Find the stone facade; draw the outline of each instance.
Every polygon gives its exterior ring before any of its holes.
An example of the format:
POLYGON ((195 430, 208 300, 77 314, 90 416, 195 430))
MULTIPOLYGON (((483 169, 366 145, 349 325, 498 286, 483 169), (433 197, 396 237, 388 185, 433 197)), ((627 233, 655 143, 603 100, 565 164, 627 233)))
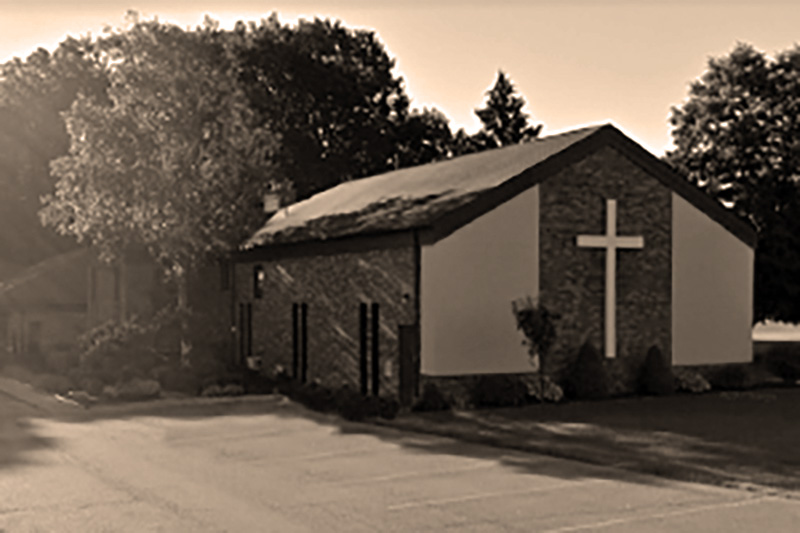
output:
MULTIPOLYGON (((236 314, 240 304, 252 304, 252 353, 262 357, 264 372, 272 372, 278 365, 290 371, 293 358, 293 304, 307 304, 307 333, 308 381, 318 380, 326 386, 337 387, 346 384, 358 390, 360 382, 360 334, 359 303, 379 303, 380 327, 380 395, 395 395, 398 390, 399 363, 398 326, 415 324, 414 277, 415 267, 414 250, 409 247, 327 255, 312 255, 257 262, 239 262, 235 268, 236 314), (254 267, 263 267, 261 298, 254 296, 254 267)), ((237 336, 237 346, 242 332, 240 327, 237 336)))
POLYGON ((606 361, 615 383, 613 392, 620 393, 631 391, 648 347, 656 345, 666 354, 671 354, 671 191, 611 147, 605 147, 554 175, 540 185, 540 301, 549 309, 561 315, 557 323, 557 340, 551 351, 547 371, 557 380, 561 378, 583 343, 589 341, 602 353, 604 345, 606 254, 605 249, 576 247, 577 234, 602 235, 606 233, 606 199, 617 199, 617 234, 621 236, 644 236, 644 249, 617 250, 616 301, 617 347, 616 359, 606 361))

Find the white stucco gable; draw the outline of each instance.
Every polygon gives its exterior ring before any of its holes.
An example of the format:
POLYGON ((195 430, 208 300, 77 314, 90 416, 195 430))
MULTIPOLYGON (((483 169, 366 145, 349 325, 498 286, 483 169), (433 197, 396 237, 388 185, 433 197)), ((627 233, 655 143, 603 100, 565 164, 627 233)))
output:
POLYGON ((673 365, 693 365, 747 362, 752 361, 751 329, 752 325, 754 250, 705 214, 678 195, 673 193, 672 216, 672 307, 673 365))

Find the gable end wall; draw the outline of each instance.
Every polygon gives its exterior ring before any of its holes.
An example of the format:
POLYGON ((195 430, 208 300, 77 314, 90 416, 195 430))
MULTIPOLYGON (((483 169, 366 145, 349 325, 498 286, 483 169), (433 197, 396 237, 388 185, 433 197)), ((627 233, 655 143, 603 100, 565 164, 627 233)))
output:
POLYGON ((644 248, 640 250, 621 250, 617 252, 616 300, 617 354, 615 359, 605 361, 614 376, 615 392, 624 392, 634 387, 640 364, 649 347, 656 345, 668 356, 671 352, 671 191, 612 147, 605 147, 552 176, 540 185, 540 293, 542 303, 562 316, 556 325, 557 339, 548 362, 547 371, 557 378, 562 378, 584 342, 590 341, 601 354, 604 350, 605 294, 605 249, 577 248, 576 239, 578 234, 601 235, 606 233, 606 199, 617 199, 617 235, 640 235, 644 237, 644 248))

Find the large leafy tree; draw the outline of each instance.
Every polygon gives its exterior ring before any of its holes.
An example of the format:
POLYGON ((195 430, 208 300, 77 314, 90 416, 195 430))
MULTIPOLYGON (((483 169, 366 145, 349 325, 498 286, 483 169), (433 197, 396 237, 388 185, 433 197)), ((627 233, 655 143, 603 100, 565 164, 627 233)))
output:
POLYGON ((104 73, 96 67, 91 57, 93 50, 91 40, 67 38, 52 53, 40 48, 24 59, 14 59, 0 65, 0 260, 16 262, 26 266, 72 246, 74 241, 60 237, 50 229, 43 228, 38 220, 39 198, 52 190, 54 181, 49 172, 49 161, 68 152, 69 140, 60 113, 70 107, 78 92, 102 99, 106 85, 104 73))
POLYGON ((408 115, 408 101, 400 78, 393 73, 394 63, 373 31, 347 29, 338 22, 316 19, 312 21, 300 20, 296 26, 283 25, 275 14, 257 24, 239 23, 229 37, 229 44, 240 64, 240 76, 250 101, 264 123, 269 122, 282 139, 276 158, 281 174, 294 183, 299 197, 304 197, 346 180, 362 177, 395 168, 399 126, 408 115))
MULTIPOLYGON (((253 200, 262 196, 271 173, 266 163, 274 146, 274 137, 266 127, 258 125, 234 73, 234 65, 220 41, 220 34, 212 27, 193 32, 152 21, 133 23, 128 29, 107 35, 97 41, 97 61, 108 77, 107 102, 81 94, 64 117, 71 140, 69 154, 52 162, 52 175, 58 179, 54 193, 46 198, 42 214, 44 222, 62 233, 93 244, 108 256, 118 255, 133 247, 144 247, 174 278, 178 291, 178 309, 184 311, 187 307, 186 279, 189 271, 214 255, 232 248, 261 221, 253 200)), ((190 346, 184 341, 182 352, 186 364, 190 346)))
POLYGON ((691 84, 686 102, 672 109, 671 122, 675 147, 665 158, 686 175, 689 180, 751 223, 756 228, 759 238, 756 252, 754 321, 767 319, 800 322, 800 192, 797 185, 800 172, 800 48, 795 48, 781 53, 773 59, 745 44, 740 44, 727 56, 710 59, 703 75, 691 84))
POLYGON ((473 142, 480 148, 485 149, 506 146, 528 141, 538 137, 543 125, 530 125, 529 115, 523 112, 526 103, 523 97, 518 94, 511 80, 504 72, 500 70, 494 85, 486 94, 484 106, 474 111, 482 123, 481 128, 473 138, 473 142))

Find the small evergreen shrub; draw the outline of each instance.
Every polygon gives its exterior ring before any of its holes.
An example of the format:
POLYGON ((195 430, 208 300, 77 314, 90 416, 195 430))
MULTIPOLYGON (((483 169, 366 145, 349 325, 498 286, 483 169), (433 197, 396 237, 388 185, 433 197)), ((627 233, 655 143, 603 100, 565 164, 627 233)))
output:
POLYGON ((65 395, 71 390, 75 388, 72 380, 65 376, 53 374, 38 374, 33 379, 32 385, 36 388, 45 392, 53 394, 65 395))
POLYGON ((720 390, 745 390, 753 387, 752 373, 749 370, 748 365, 742 364, 727 364, 708 370, 705 376, 711 384, 712 388, 720 390))
POLYGON ((400 405, 398 401, 394 398, 390 398, 381 397, 379 400, 379 417, 389 420, 393 420, 398 414, 400 410, 400 405))
POLYGON ((767 353, 760 357, 760 364, 768 371, 788 383, 796 383, 800 378, 800 351, 793 343, 783 347, 777 347, 770 349, 767 353))
POLYGON ((537 379, 532 383, 527 386, 527 391, 528 397, 539 402, 549 402, 556 403, 561 402, 564 398, 564 394, 563 389, 548 376, 546 376, 542 379, 537 379))
POLYGON ((470 397, 472 405, 477 408, 508 407, 521 405, 525 403, 528 393, 528 388, 522 381, 514 377, 505 375, 484 375, 478 377, 473 384, 470 391, 470 397))
POLYGON ((312 383, 298 387, 295 392, 295 399, 300 403, 310 409, 321 412, 328 412, 336 409, 336 403, 334 394, 331 390, 313 382, 312 383))
POLYGON ((163 390, 191 395, 196 395, 200 393, 202 388, 202 380, 193 372, 187 369, 178 368, 176 365, 165 365, 154 370, 154 376, 159 382, 163 390))
POLYGON ((577 399, 601 399, 609 396, 609 385, 603 357, 588 341, 581 346, 577 357, 570 368, 567 378, 568 389, 571 396, 577 399))
POLYGON ((452 406, 450 401, 440 390, 434 383, 426 383, 420 397, 411 409, 415 412, 429 412, 450 410, 452 406))
POLYGON ((652 395, 667 395, 673 393, 675 388, 674 378, 670 363, 657 346, 652 346, 648 351, 641 370, 640 379, 640 393, 652 395))
POLYGON ((337 402, 337 412, 345 419, 351 421, 361 421, 365 419, 379 416, 380 412, 380 399, 373 396, 361 396, 358 392, 346 389, 348 391, 338 395, 337 402))
POLYGON ((674 370, 675 381, 675 385, 678 391, 692 393, 702 393, 711 390, 711 384, 698 372, 683 368, 678 368, 674 370))

